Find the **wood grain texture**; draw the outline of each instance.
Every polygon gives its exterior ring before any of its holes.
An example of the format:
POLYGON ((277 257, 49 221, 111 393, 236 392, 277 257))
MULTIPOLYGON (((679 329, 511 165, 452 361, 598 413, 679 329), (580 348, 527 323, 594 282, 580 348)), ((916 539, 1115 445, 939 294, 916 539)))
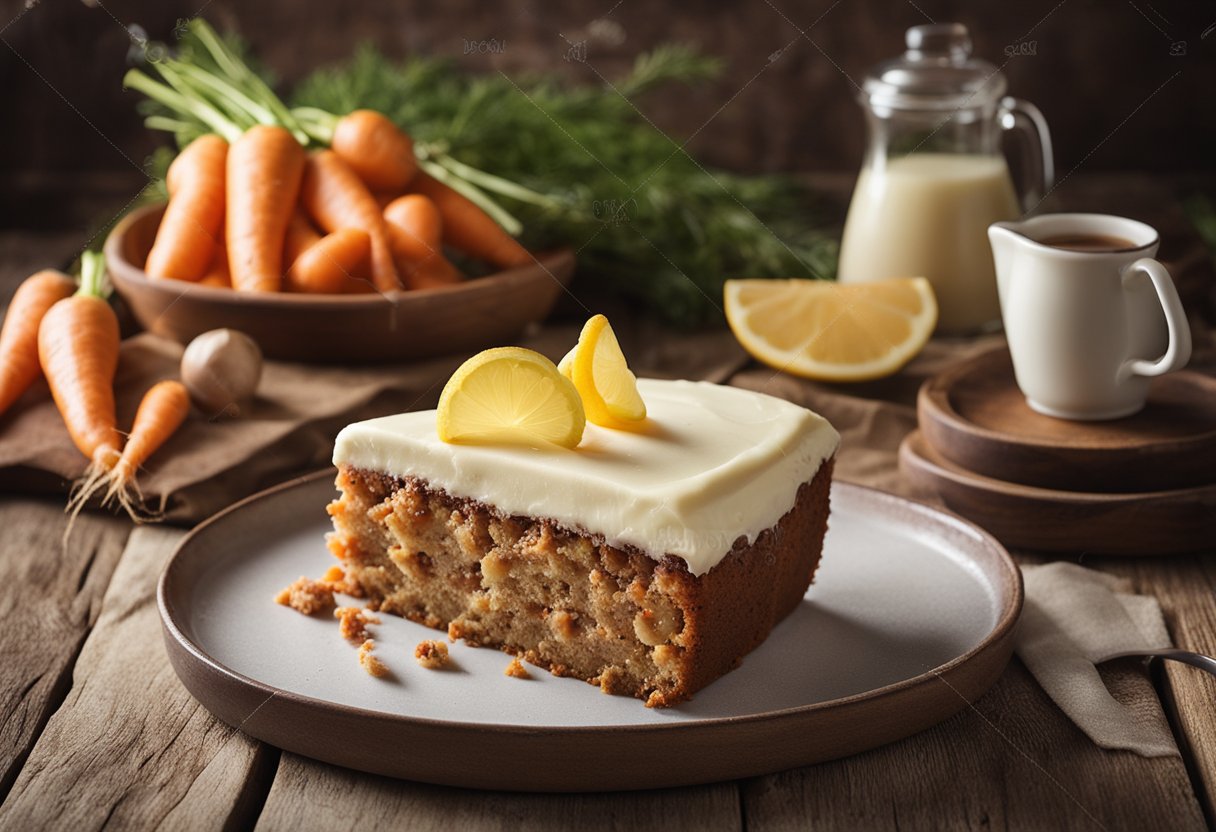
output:
POLYGON ((938 494, 947 507, 987 529, 1007 546, 1062 553, 1082 552, 1140 556, 1163 555, 1199 551, 1216 539, 1216 484, 1168 491, 1131 493, 1074 492, 1019 485, 979 475, 955 465, 930 448, 918 430, 906 437, 899 449, 899 468, 906 478, 919 487, 938 494))
MULTIPOLYGON (((660 827, 667 832, 724 832, 741 829, 738 787, 733 783, 650 791, 600 794, 549 795, 467 790, 399 781, 332 766, 285 752, 256 828, 258 832, 292 832, 302 829, 409 829, 413 832, 507 832, 511 830, 617 830, 624 832, 660 827)), ((426 753, 421 749, 403 749, 401 753, 426 753)), ((522 758, 517 764, 527 767, 530 761, 522 758)))
POLYGON ((133 532, 103 602, 103 611, 75 666, 72 689, 39 738, 0 811, 0 829, 70 828, 76 830, 115 828, 224 828, 249 826, 260 803, 267 766, 273 764, 274 752, 218 721, 189 696, 170 669, 161 640, 154 590, 161 565, 183 532, 167 528, 142 527, 133 532))
MULTIPOLYGON (((1161 605, 1170 634, 1177 647, 1216 656, 1216 607, 1212 600, 1216 595, 1216 562, 1211 558, 1216 551, 1209 550, 1205 555, 1173 559, 1159 565, 1142 561, 1113 563, 1105 560, 1096 563, 1098 567, 1132 579, 1138 591, 1154 594, 1161 605)), ((1216 678, 1192 668, 1173 662, 1164 662, 1161 669, 1162 693, 1176 735, 1191 765, 1192 777, 1210 823, 1216 820, 1216 707, 1216 678)))
POLYGON ((0 687, 0 801, 9 790, 22 763, 54 709, 58 707, 68 687, 78 652, 100 613, 102 599, 129 533, 130 524, 99 515, 81 514, 66 548, 62 539, 66 523, 62 502, 6 499, 0 509, 0 613, 0 687))
MULTIPOLYGON (((932 830, 1077 829, 1203 829, 1204 820, 1180 757, 1146 759, 1129 752, 1107 752, 1096 747, 1053 705, 1019 661, 1013 661, 999 685, 967 711, 914 738, 841 761, 785 772, 744 783, 742 789, 745 824, 749 832, 806 829, 932 830)), ((1145 702, 1164 720, 1146 676, 1133 664, 1104 669, 1103 676, 1116 698, 1143 708, 1145 702)))

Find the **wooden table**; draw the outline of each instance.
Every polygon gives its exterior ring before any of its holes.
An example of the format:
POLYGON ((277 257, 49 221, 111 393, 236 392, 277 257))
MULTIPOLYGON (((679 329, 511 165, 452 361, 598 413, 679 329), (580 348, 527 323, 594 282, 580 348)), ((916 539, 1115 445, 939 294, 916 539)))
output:
MULTIPOLYGON (((154 597, 156 576, 185 530, 131 524, 99 513, 81 516, 71 548, 62 551, 63 500, 5 494, 0 506, 0 752, 0 829, 205 828, 301 829, 402 827, 437 830, 526 828, 748 830, 865 828, 1072 829, 1195 829, 1212 823, 1216 785, 1216 684, 1208 675, 1174 664, 1152 677, 1134 662, 1108 664, 1101 671, 1118 700, 1170 722, 1182 756, 1152 759, 1097 748, 1059 712, 1016 658, 991 692, 953 718, 913 738, 847 759, 741 781, 662 791, 566 795, 491 793, 394 781, 338 768, 271 748, 214 719, 183 688, 166 662, 154 597)), ((1176 645, 1216 653, 1216 561, 1197 555, 1169 558, 1081 559, 1084 565, 1127 576, 1141 592, 1158 597, 1176 645)), ((892 440, 916 424, 912 401, 917 383, 959 345, 935 344, 905 374, 889 383, 826 391, 839 426, 849 431, 850 412, 887 421, 884 441, 861 457, 842 456, 840 475, 899 489, 892 440)), ((626 337, 626 350, 646 363, 669 348, 696 341, 701 358, 688 373, 753 386, 772 376, 749 363, 723 333, 679 336, 650 329, 626 337)), ((1184 232, 1170 190, 1156 181, 1076 178, 1066 203, 1118 211, 1120 193, 1134 216, 1148 217, 1145 200, 1156 206, 1158 227, 1184 232)), ((35 234, 0 234, 0 278, 5 297, 33 267, 60 262, 81 244, 78 233, 35 234)), ((1199 345, 1207 362, 1216 343, 1209 331, 1199 345)))

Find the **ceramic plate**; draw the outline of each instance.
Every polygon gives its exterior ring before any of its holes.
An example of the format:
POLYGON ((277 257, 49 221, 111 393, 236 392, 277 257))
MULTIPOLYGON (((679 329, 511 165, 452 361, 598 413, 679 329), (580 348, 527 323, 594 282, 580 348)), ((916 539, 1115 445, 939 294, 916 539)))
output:
POLYGON ((334 562, 322 539, 331 525, 323 507, 336 494, 329 474, 287 484, 239 503, 185 537, 162 576, 158 596, 170 660, 189 691, 223 721, 281 748, 352 768, 416 780, 469 787, 545 791, 587 791, 664 787, 752 776, 851 754, 922 731, 959 711, 993 685, 1007 663, 1022 599, 1020 573, 995 539, 958 517, 872 490, 835 482, 823 564, 804 601, 740 667, 696 694, 695 700, 670 709, 648 709, 639 700, 604 695, 594 686, 532 668, 528 681, 503 675, 510 658, 498 651, 451 644, 452 668, 425 671, 413 661, 414 646, 437 632, 385 614, 374 629, 378 655, 393 672, 389 679, 374 679, 359 667, 355 649, 340 637, 333 618, 305 616, 271 601, 277 591, 301 575, 318 576, 334 562))
POLYGON ((572 276, 576 258, 570 249, 538 254, 532 264, 434 289, 357 295, 317 295, 282 293, 249 293, 179 281, 151 279, 141 270, 155 236, 164 205, 153 205, 132 212, 115 227, 105 243, 106 264, 116 290, 143 328, 185 345, 202 332, 223 327, 238 329, 256 339, 267 358, 315 362, 389 362, 470 350, 511 342, 528 324, 546 317, 572 276))

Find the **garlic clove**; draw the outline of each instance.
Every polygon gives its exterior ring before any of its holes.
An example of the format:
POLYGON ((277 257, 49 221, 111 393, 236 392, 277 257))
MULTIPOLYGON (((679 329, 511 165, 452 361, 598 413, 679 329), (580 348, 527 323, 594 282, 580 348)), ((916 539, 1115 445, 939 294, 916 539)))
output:
POLYGON ((241 405, 253 396, 260 380, 263 360, 261 350, 253 339, 241 332, 230 329, 217 329, 203 333, 192 340, 183 353, 180 370, 182 379, 195 406, 212 418, 240 416, 241 405))

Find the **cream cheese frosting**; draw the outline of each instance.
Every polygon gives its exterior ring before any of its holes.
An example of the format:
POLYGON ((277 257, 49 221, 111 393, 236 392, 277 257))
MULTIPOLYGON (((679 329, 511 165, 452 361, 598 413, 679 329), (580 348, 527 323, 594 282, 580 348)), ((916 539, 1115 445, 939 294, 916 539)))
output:
POLYGON ((647 405, 648 420, 638 432, 609 429, 588 423, 581 443, 575 449, 497 445, 453 445, 438 439, 435 410, 388 416, 348 425, 336 438, 333 463, 421 480, 456 497, 476 500, 507 514, 551 519, 564 526, 603 537, 610 545, 630 545, 657 559, 669 554, 685 559, 690 573, 700 576, 716 566, 741 535, 751 543, 793 507, 798 490, 839 447, 839 435, 824 418, 806 409, 767 395, 704 382, 639 379, 638 388, 647 405))

